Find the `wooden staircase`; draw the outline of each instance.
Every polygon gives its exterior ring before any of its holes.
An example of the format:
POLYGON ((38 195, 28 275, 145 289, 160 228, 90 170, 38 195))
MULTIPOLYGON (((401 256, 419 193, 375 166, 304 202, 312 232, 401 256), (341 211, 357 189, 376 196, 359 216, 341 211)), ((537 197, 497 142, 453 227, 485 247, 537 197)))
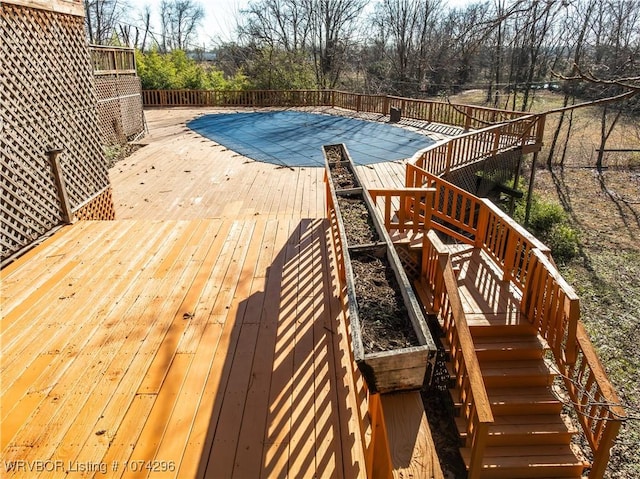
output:
POLYGON ((427 313, 437 317, 443 332, 448 361, 450 391, 458 417, 456 423, 469 479, 490 478, 580 478, 601 479, 605 477, 611 449, 626 414, 579 319, 579 298, 556 269, 548 248, 489 201, 475 197, 427 170, 428 155, 421 155, 420 159, 406 165, 406 188, 370 190, 392 240, 407 251, 408 261, 416 272, 415 289, 427 313), (554 393, 556 385, 564 386, 563 397, 569 398, 581 430, 581 444, 589 444, 591 463, 584 461, 581 450, 571 442, 576 430, 563 413, 563 405, 554 393), (425 197, 427 189, 435 192, 435 197, 425 197))
MULTIPOLYGON (((547 342, 540 335, 537 328, 521 317, 521 312, 512 309, 517 299, 512 293, 505 293, 509 288, 508 282, 494 279, 489 288, 484 281, 491 274, 481 266, 470 264, 482 255, 471 249, 462 250, 454 248, 453 268, 457 274, 458 290, 467 311, 466 319, 494 420, 489 426, 479 478, 581 478, 586 467, 591 465, 582 458, 582 453, 577 446, 572 445, 572 438, 578 431, 567 416, 562 414, 563 405, 554 392, 555 371, 547 342), (494 299, 485 303, 488 313, 481 313, 477 307, 488 294, 494 299)), ((454 365, 450 353, 446 363, 450 379, 450 393, 456 414, 455 422, 459 434, 461 455, 468 470, 471 462, 471 449, 468 438, 469 425, 464 413, 463 391, 456 386, 454 365)), ((423 284, 417 283, 418 293, 424 304, 433 304, 433 295, 423 284)), ((456 347, 448 343, 446 333, 442 339, 445 351, 453 351, 456 347)))
MULTIPOLYGON (((491 323, 469 324, 495 421, 489 429, 480 478, 580 478, 587 463, 581 459, 581 452, 571 445, 572 436, 578 432, 569 419, 561 414, 562 405, 552 390, 555 375, 545 360, 546 343, 533 328, 518 325, 508 326, 499 326, 500 334, 494 335, 491 323)), ((459 416, 456 421, 462 444, 467 440, 467 425, 464 418, 459 416)), ((457 411, 463 406, 459 401, 460 391, 451 388, 450 393, 457 411)), ((465 463, 469 465, 470 449, 463 446, 460 450, 465 463)))

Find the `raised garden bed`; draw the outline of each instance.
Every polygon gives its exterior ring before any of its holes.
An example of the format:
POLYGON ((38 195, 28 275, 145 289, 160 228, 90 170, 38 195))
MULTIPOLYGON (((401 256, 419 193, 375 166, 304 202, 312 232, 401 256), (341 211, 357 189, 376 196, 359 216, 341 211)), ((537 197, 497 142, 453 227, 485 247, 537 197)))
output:
POLYGON ((358 180, 349 157, 348 151, 342 143, 337 145, 326 145, 323 147, 326 163, 328 166, 328 172, 333 184, 337 190, 359 188, 361 185, 358 180))
POLYGON ((436 350, 435 344, 430 334, 423 314, 387 232, 384 228, 367 191, 363 188, 344 145, 329 145, 323 147, 328 185, 328 206, 335 211, 345 273, 354 358, 366 381, 370 392, 387 392, 422 388, 436 350), (344 181, 345 176, 350 176, 351 182, 344 181))

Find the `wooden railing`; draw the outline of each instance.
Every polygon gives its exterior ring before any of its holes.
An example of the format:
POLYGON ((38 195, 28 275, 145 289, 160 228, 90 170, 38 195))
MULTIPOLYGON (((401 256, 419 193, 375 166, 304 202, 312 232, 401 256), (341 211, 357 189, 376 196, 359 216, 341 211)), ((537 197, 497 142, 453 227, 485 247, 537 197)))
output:
POLYGON ((136 67, 134 49, 126 47, 113 47, 97 45, 90 45, 89 47, 94 75, 119 74, 136 74, 136 67))
MULTIPOLYGON (((409 162, 414 165, 437 176, 445 175, 454 170, 476 163, 485 159, 516 148, 537 150, 541 147, 544 122, 544 116, 528 115, 502 124, 486 127, 480 130, 466 133, 438 143, 416 153, 409 162)), ((448 124, 455 124, 455 120, 446 115, 437 122, 448 124)))
POLYGON ((521 312, 538 330, 548 343, 554 355, 556 365, 564 383, 588 443, 593 452, 593 460, 589 477, 595 479, 603 478, 608 462, 611 448, 626 414, 615 391, 579 318, 580 309, 578 297, 543 253, 534 248, 533 257, 527 272, 528 279, 521 303, 521 312))
POLYGON ((476 239, 476 246, 480 247, 488 253, 496 263, 502 267, 504 280, 511 280, 519 290, 523 291, 526 285, 527 277, 526 272, 534 250, 538 251, 552 261, 550 249, 531 234, 488 199, 483 199, 479 220, 478 229, 480 233, 476 239))
POLYGON ((145 106, 158 106, 162 107, 173 106, 198 106, 221 107, 286 107, 325 106, 330 105, 332 100, 332 91, 328 90, 225 90, 143 90, 143 102, 145 106))
MULTIPOLYGON (((191 106, 227 107, 232 106, 255 107, 279 107, 330 106, 360 112, 376 113, 387 116, 392 108, 401 108, 403 117, 422 121, 439 123, 467 130, 479 128, 484 132, 479 136, 470 136, 472 142, 476 147, 467 152, 467 140, 452 143, 451 150, 442 151, 438 150, 431 154, 454 158, 459 152, 453 150, 460 149, 465 155, 479 158, 494 148, 498 152, 509 148, 518 142, 533 145, 541 144, 541 118, 525 113, 468 105, 461 105, 445 102, 397 97, 385 95, 370 95, 331 90, 250 90, 234 91, 212 90, 144 90, 143 95, 144 105, 148 107, 191 106)), ((456 166, 459 162, 453 162, 452 167, 456 166)))
POLYGON ((451 361, 455 375, 456 388, 460 394, 459 400, 462 406, 461 412, 467 423, 466 446, 472 451, 468 471, 468 479, 480 478, 484 450, 488 437, 488 430, 494 419, 471 334, 460 297, 457 282, 449 256, 434 231, 432 230, 424 236, 423 259, 423 276, 422 281, 434 287, 434 313, 440 317, 450 350, 451 361))
POLYGON ((531 258, 525 274, 527 279, 520 306, 521 314, 532 324, 537 327, 539 333, 547 342, 558 364, 575 364, 577 347, 576 334, 579 317, 579 299, 573 290, 541 251, 534 248, 531 252, 531 258))
POLYGON ((460 188, 412 164, 407 164, 405 185, 410 188, 431 188, 435 189, 434 205, 432 215, 436 221, 432 221, 432 227, 460 241, 470 244, 474 244, 477 235, 478 217, 482 203, 480 199, 460 188))
POLYGON ((404 188, 400 189, 368 189, 369 193, 376 207, 379 207, 378 200, 382 199, 382 209, 381 213, 383 218, 385 228, 389 231, 393 230, 402 233, 409 231, 416 233, 425 231, 425 230, 431 222, 431 213, 433 209, 433 203, 436 190, 431 188, 404 188))
POLYGON ((534 248, 550 258, 550 250, 520 225, 487 199, 481 199, 441 178, 411 164, 407 164, 406 187, 417 188, 434 188, 436 192, 433 207, 431 227, 440 231, 457 240, 483 249, 502 268, 504 280, 512 280, 521 292, 525 286, 527 268, 534 248))
POLYGON ((446 124, 455 125, 467 130, 472 129, 481 129, 493 124, 501 123, 528 115, 526 113, 483 107, 468 105, 460 105, 447 102, 436 102, 425 100, 389 96, 389 107, 401 108, 403 117, 428 121, 435 121, 434 118, 448 118, 446 124))
MULTIPOLYGON (((413 187, 422 186, 436 189, 430 232, 424 238, 421 280, 434 292, 433 309, 450 322, 464 313, 456 312, 456 299, 452 289, 457 286, 454 275, 438 267, 444 260, 443 249, 434 231, 440 230, 452 238, 483 249, 502 269, 504 278, 522 292, 521 313, 538 331, 549 345, 594 456, 589 478, 597 479, 603 478, 609 458, 610 451, 625 415, 618 398, 579 319, 579 299, 573 290, 559 273, 551 257, 549 249, 488 200, 482 200, 415 166, 407 165, 407 184, 413 187)), ((455 332, 446 332, 454 355, 457 339, 455 332)), ((483 423, 477 418, 470 416, 477 424, 468 423, 470 428, 477 427, 482 435, 483 423)), ((471 465, 468 477, 476 477, 475 466, 471 465)), ((464 370, 471 375, 468 363, 464 370)), ((483 447, 481 434, 478 445, 483 447)), ((445 320, 445 331, 450 327, 445 320)), ((475 407, 479 407, 476 398, 475 407)))
POLYGON ((560 364, 560 371, 563 376, 570 397, 587 440, 593 452, 592 466, 589 475, 590 479, 600 479, 604 477, 610 456, 610 452, 626 414, 616 393, 614 388, 608 379, 606 373, 582 324, 578 323, 576 341, 577 361, 573 364, 560 364))

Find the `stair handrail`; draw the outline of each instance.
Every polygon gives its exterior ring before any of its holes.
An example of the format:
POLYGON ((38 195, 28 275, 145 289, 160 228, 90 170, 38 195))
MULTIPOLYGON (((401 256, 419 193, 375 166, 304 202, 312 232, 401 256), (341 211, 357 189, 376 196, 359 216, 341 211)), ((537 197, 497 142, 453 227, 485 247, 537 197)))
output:
POLYGON ((413 188, 427 187, 436 189, 433 207, 431 227, 440 231, 456 240, 482 249, 501 267, 504 281, 511 280, 520 291, 524 291, 527 279, 526 272, 534 250, 539 251, 552 262, 550 249, 489 200, 479 198, 463 189, 454 185, 442 178, 409 163, 406 168, 406 184, 413 188))
POLYGON ((547 342, 553 353, 556 363, 570 365, 575 363, 578 345, 576 339, 577 329, 580 312, 579 298, 573 289, 560 274, 548 258, 539 250, 533 248, 526 271, 522 274, 527 278, 520 303, 520 312, 532 325, 536 326, 539 333, 547 342))
MULTIPOLYGON (((489 428, 494 419, 472 337, 460 297, 457 281, 449 255, 434 231, 430 230, 423 238, 423 263, 436 263, 423 267, 423 271, 434 271, 434 277, 441 277, 442 281, 438 282, 434 291, 434 311, 441 319, 444 331, 450 346, 451 361, 455 375, 456 386, 460 392, 461 412, 465 417, 467 426, 466 445, 471 450, 468 474, 468 479, 476 479, 480 477, 484 452, 487 443, 489 428)), ((424 277, 423 281, 432 282, 434 278, 424 277)))
POLYGON ((613 444, 626 414, 615 391, 579 317, 580 313, 579 298, 548 258, 541 251, 533 250, 533 259, 530 263, 526 274, 528 278, 521 302, 521 312, 538 330, 548 343, 553 353, 556 365, 566 387, 571 404, 577 412, 577 417, 594 457, 589 475, 589 479, 603 479, 613 444))
POLYGON ((516 287, 522 292, 526 286, 527 276, 526 271, 535 250, 547 258, 548 262, 553 262, 549 248, 497 206, 490 199, 482 198, 483 205, 479 217, 478 229, 479 233, 476 237, 475 246, 480 247, 500 266, 503 272, 503 280, 507 281, 511 280, 516 287))
POLYGON ((437 176, 446 175, 455 170, 483 160, 509 150, 530 145, 540 146, 542 142, 542 134, 544 122, 544 115, 529 114, 496 125, 492 125, 443 140, 416 152, 408 162, 437 176))
POLYGON ((606 372, 582 323, 578 321, 576 339, 577 358, 574 364, 559 363, 560 371, 569 394, 570 400, 577 412, 577 416, 593 454, 593 459, 588 479, 604 479, 610 456, 610 452, 621 426, 627 415, 615 390, 608 378, 606 372))

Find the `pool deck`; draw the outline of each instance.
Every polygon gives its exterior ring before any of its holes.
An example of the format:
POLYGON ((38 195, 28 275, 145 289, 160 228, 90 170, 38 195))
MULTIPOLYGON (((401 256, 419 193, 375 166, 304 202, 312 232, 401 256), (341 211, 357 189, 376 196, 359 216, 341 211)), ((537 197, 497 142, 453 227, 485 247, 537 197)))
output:
MULTIPOLYGON (((2 271, 1 449, 3 477, 206 477, 221 478, 296 477, 365 478, 366 396, 363 383, 349 353, 349 333, 325 209, 322 168, 281 168, 243 158, 185 128, 185 122, 204 110, 172 109, 146 112, 150 133, 142 142, 147 145, 110 170, 117 221, 80 222, 69 225, 2 271)), ((359 167, 369 186, 401 186, 405 178, 402 162, 359 167)), ((443 477, 432 446, 422 459, 433 477, 443 477)))

